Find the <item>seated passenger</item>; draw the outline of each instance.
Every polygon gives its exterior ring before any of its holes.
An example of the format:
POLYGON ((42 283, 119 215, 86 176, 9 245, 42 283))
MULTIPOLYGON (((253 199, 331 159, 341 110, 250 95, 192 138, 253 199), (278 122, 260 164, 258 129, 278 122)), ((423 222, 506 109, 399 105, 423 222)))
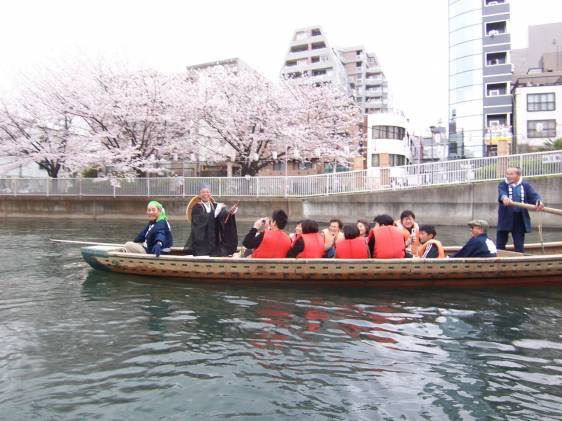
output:
POLYGON ((344 238, 343 234, 341 231, 343 224, 339 219, 333 219, 329 221, 329 227, 321 231, 324 241, 324 248, 325 252, 324 257, 330 258, 335 256, 335 245, 336 241, 344 238))
POLYGON ((292 258, 292 257, 301 258, 321 258, 324 254, 324 241, 318 230, 318 223, 312 220, 304 220, 302 223, 302 233, 300 237, 296 239, 293 245, 287 254, 287 257, 292 258))
POLYGON ((298 221, 295 227, 295 232, 290 234, 290 237, 291 239, 293 245, 297 238, 299 238, 302 233, 302 221, 298 221))
POLYGON ((435 239, 436 235, 436 231, 434 225, 421 225, 419 228, 419 232, 420 244, 417 250, 418 254, 417 258, 418 257, 423 258, 445 258, 445 253, 441 242, 435 239))
POLYGON ((173 243, 172 235, 169 223, 168 223, 165 210, 159 202, 155 201, 150 201, 147 206, 147 214, 149 221, 145 227, 135 238, 132 242, 126 242, 124 246, 127 252, 132 253, 145 253, 154 254, 158 257, 169 252, 173 243))
POLYGON ((250 230, 243 242, 244 247, 248 249, 254 249, 250 257, 257 258, 285 258, 291 246, 291 240, 288 234, 283 231, 288 221, 288 215, 282 210, 277 210, 272 213, 271 221, 268 227, 268 220, 265 218, 259 219, 250 230))
POLYGON ((403 233, 398 227, 394 226, 394 219, 389 215, 383 214, 375 217, 374 220, 374 228, 372 228, 369 234, 369 248, 372 257, 381 259, 398 258, 405 258, 405 245, 403 233))
POLYGON ((335 257, 345 259, 366 259, 370 257, 367 244, 364 237, 359 235, 359 230, 356 226, 350 225, 345 225, 343 228, 344 239, 338 240, 335 247, 335 257))
POLYGON ((407 257, 412 257, 417 255, 417 248, 419 244, 419 227, 415 220, 415 214, 410 210, 404 210, 400 216, 400 220, 395 222, 395 225, 402 230, 404 237, 406 247, 405 252, 407 257))
POLYGON ((359 231, 359 236, 361 237, 368 238, 369 233, 370 229, 370 225, 369 222, 363 219, 358 219, 356 225, 359 231))
POLYGON ((451 257, 496 257, 497 250, 495 244, 487 236, 488 223, 485 220, 477 219, 468 223, 469 228, 470 226, 471 237, 465 245, 456 253, 451 257))

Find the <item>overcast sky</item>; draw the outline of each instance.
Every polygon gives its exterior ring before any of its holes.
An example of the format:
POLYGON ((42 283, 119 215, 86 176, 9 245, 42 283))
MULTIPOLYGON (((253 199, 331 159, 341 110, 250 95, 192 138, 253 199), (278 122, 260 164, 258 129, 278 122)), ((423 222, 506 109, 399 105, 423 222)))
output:
MULTIPOLYGON (((288 0, 278 1, 256 0, 158 1, 136 0, 14 0, 3 2, 0 11, 0 87, 11 88, 16 82, 14 76, 21 72, 30 72, 39 64, 79 55, 124 59, 164 71, 181 71, 187 65, 236 57, 240 58, 272 79, 277 78, 295 29, 320 24, 332 47, 362 45, 378 55, 390 84, 395 106, 405 111, 419 132, 441 120, 446 123, 448 109, 448 41, 447 0, 363 0, 288 0)), ((526 47, 527 25, 562 21, 562 0, 511 0, 512 49, 526 47)))

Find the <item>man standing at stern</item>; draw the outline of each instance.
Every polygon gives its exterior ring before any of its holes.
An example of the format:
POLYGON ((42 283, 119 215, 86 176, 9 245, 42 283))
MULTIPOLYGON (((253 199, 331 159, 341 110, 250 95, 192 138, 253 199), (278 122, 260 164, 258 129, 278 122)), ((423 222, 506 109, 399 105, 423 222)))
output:
POLYGON ((507 168, 505 180, 499 183, 498 188, 498 199, 499 203, 496 244, 498 249, 505 249, 509 233, 511 232, 514 245, 514 251, 524 253, 524 241, 525 233, 531 232, 531 221, 528 210, 514 206, 513 202, 532 204, 536 206, 536 210, 544 210, 544 205, 540 196, 533 188, 530 184, 524 181, 521 175, 521 168, 507 168))

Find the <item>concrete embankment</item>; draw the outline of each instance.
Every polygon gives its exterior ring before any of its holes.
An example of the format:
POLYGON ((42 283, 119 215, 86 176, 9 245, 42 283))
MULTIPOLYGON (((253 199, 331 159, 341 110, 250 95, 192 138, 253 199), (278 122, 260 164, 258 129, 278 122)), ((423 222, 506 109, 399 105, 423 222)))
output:
MULTIPOLYGON (((292 221, 309 218, 324 222, 335 216, 346 222, 350 222, 360 218, 371 220, 376 214, 387 213, 396 217, 405 209, 412 209, 421 221, 441 225, 464 225, 468 221, 475 218, 487 219, 493 226, 497 221, 497 182, 480 182, 450 186, 419 188, 394 191, 299 198, 252 198, 218 197, 218 201, 232 203, 236 200, 241 199, 238 219, 251 220, 270 214, 272 210, 281 208, 287 210, 292 221)), ((136 197, 48 196, 0 196, 0 217, 44 217, 67 218, 124 219, 144 219, 147 197, 136 197)), ((547 206, 562 209, 562 176, 548 176, 544 177, 527 178, 542 196, 547 206)), ((172 220, 185 219, 185 209, 189 198, 155 197, 164 204, 172 220)), ((536 215, 532 216, 536 223, 541 217, 544 227, 562 227, 562 217, 548 214, 536 215)))

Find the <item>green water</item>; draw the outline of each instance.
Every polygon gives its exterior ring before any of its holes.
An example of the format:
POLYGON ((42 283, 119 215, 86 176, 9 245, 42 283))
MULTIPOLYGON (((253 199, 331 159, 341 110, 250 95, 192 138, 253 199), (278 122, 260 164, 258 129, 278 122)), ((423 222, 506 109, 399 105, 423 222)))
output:
MULTIPOLYGON (((50 243, 49 237, 116 242, 131 238, 140 228, 139 223, 14 219, 1 220, 0 289, 0 420, 70 420, 87 419, 120 420, 207 420, 212 419, 257 420, 498 419, 559 420, 562 407, 562 287, 545 288, 349 290, 213 286, 92 271, 82 260, 78 246, 50 243)), ((447 243, 459 243, 469 234, 464 227, 438 229, 447 243)), ((182 243, 188 234, 175 227, 176 242, 182 243)), ((546 232, 547 240, 560 239, 560 232, 546 232)))

